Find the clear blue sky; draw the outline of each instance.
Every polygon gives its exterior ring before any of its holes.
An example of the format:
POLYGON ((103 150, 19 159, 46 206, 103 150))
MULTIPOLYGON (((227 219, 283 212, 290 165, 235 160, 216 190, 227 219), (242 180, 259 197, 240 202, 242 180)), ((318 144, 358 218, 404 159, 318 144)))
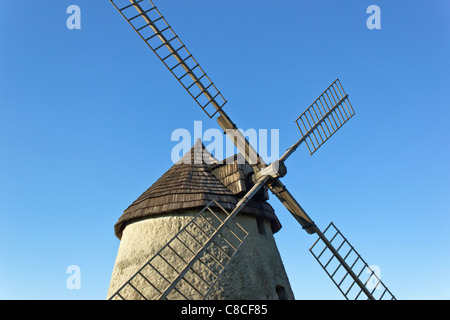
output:
MULTIPOLYGON (((311 158, 304 146, 287 161, 288 174, 283 181, 318 225, 324 229, 332 220, 369 264, 380 265, 383 280, 398 299, 450 299, 450 204, 449 100, 450 66, 450 3, 446 0, 387 0, 260 1, 155 0, 160 10, 228 100, 227 113, 240 128, 280 129, 281 153, 300 137, 294 121, 335 78, 340 77, 357 114, 311 158), (381 8, 381 30, 368 30, 366 8, 373 3, 381 8)), ((193 130, 194 120, 202 120, 204 129, 217 127, 215 121, 209 120, 108 1, 66 0, 20 1, 0 0, 0 211, 0 299, 105 299, 119 243, 113 232, 113 226, 123 211, 171 166, 172 132, 179 127, 193 130), (66 29, 67 7, 73 4, 81 6, 81 30, 66 29), (81 270, 81 290, 68 290, 66 267, 77 264, 81 270)), ((272 195, 270 200, 284 226, 276 240, 297 299, 342 299, 341 295, 308 251, 316 237, 306 234, 272 195)))

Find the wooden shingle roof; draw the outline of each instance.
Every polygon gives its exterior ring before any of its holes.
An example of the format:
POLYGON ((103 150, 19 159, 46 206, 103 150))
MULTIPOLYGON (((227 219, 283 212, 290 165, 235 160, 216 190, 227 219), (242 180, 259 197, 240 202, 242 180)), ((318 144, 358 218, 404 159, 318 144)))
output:
MULTIPOLYGON (((199 139, 191 150, 187 153, 159 179, 126 209, 115 225, 115 234, 120 240, 124 228, 128 223, 154 216, 172 213, 180 213, 184 210, 193 209, 201 209, 213 200, 217 201, 223 208, 230 212, 235 208, 242 195, 233 193, 217 176, 213 174, 211 169, 217 166, 218 162, 207 150, 199 139)), ((273 209, 263 196, 255 196, 242 210, 240 214, 247 214, 270 220, 273 233, 277 232, 281 227, 273 209)))

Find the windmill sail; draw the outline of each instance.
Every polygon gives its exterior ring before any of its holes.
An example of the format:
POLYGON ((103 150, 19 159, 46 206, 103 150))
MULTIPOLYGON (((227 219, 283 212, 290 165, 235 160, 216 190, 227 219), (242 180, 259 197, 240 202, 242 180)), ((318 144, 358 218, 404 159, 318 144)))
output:
POLYGON ((299 129, 302 134, 302 138, 306 143, 311 155, 315 153, 325 142, 355 114, 351 104, 338 78, 311 104, 301 116, 297 118, 296 122, 299 129))
POLYGON ((330 278, 347 300, 353 299, 355 300, 360 299, 381 300, 383 299, 396 300, 395 296, 388 289, 381 280, 379 275, 375 272, 374 267, 370 267, 332 222, 331 222, 310 249, 310 251, 325 271, 330 278), (327 232, 333 236, 326 237, 327 232))
POLYGON ((248 234, 246 230, 234 220, 232 216, 215 201, 212 201, 204 208, 160 250, 151 258, 119 289, 108 299, 115 300, 141 299, 146 300, 178 300, 182 299, 191 300, 205 300, 216 283, 245 240, 248 234))
POLYGON ((284 153, 280 160, 284 161, 305 141, 311 154, 312 155, 355 114, 352 106, 339 80, 337 78, 295 121, 302 135, 302 137, 284 153))
POLYGON ((227 102, 218 89, 168 23, 151 0, 110 0, 111 2, 139 35, 158 57, 198 104, 205 113, 211 118, 215 116, 224 106, 227 102))

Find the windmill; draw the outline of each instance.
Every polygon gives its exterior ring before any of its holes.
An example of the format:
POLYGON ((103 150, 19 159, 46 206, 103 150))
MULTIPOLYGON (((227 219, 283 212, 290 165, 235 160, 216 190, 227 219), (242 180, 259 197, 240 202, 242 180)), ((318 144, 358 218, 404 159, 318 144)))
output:
POLYGON ((310 250, 313 255, 346 299, 396 299, 376 273, 361 257, 333 223, 322 232, 280 180, 286 173, 285 162, 304 142, 312 155, 355 114, 349 98, 340 81, 336 79, 296 120, 301 136, 277 161, 266 164, 224 110, 226 100, 151 0, 109 0, 210 118, 217 117, 217 122, 222 130, 233 142, 253 171, 251 186, 231 210, 224 208, 216 201, 211 201, 170 239, 126 281, 110 295, 108 299, 126 299, 133 297, 148 299, 151 290, 151 299, 192 299, 194 290, 196 299, 207 299, 229 264, 245 241, 248 233, 236 220, 237 216, 260 191, 268 188, 281 202, 308 234, 315 234, 319 237, 310 250), (193 235, 195 228, 195 235, 203 234, 200 239, 194 239, 196 243, 195 249, 187 245, 188 237, 193 235), (166 267, 158 269, 155 265, 156 260, 164 261, 166 267), (198 270, 199 265, 208 271, 208 275, 202 274, 198 270))

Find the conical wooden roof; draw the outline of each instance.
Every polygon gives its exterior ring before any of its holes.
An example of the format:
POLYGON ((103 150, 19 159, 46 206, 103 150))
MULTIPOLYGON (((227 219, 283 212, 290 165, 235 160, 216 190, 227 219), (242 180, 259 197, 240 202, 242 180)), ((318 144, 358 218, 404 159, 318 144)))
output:
MULTIPOLYGON (((241 197, 231 191, 211 172, 211 168, 216 167, 219 162, 207 150, 199 139, 191 150, 187 153, 159 179, 126 209, 115 225, 115 234, 120 239, 127 223, 136 221, 154 216, 177 212, 181 214, 183 210, 194 209, 200 210, 214 200, 218 202, 222 207, 230 212, 234 209, 241 197)), ((255 196, 242 210, 240 214, 247 214, 270 220, 273 233, 277 232, 281 227, 272 207, 264 198, 255 196)))

